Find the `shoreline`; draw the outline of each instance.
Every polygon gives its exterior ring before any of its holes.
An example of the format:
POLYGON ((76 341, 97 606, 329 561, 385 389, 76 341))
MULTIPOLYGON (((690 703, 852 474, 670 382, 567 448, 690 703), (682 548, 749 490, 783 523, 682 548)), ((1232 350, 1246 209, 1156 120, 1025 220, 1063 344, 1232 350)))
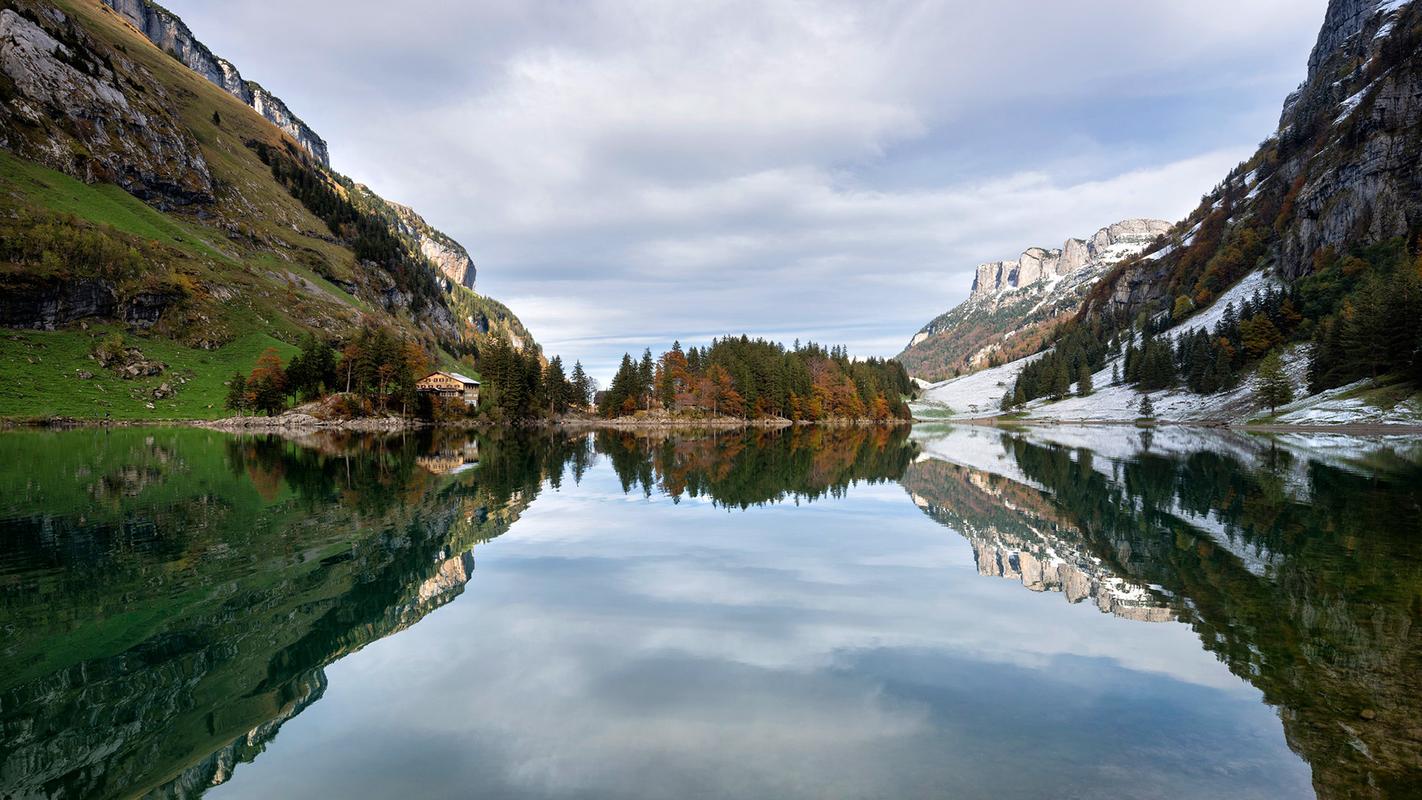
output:
POLYGON ((1304 423, 1300 424, 1231 422, 1220 420, 1080 420, 984 417, 942 419, 915 419, 913 425, 970 425, 982 427, 1006 428, 1015 426, 1032 427, 1089 427, 1142 429, 1172 427, 1237 431, 1249 433, 1332 433, 1363 436, 1372 435, 1422 435, 1422 424, 1344 423, 1332 424, 1304 423))
POLYGON ((1422 435, 1422 425, 1371 423, 1309 424, 1239 423, 1217 420, 1132 420, 1005 419, 997 417, 895 420, 827 420, 815 422, 780 419, 747 420, 723 417, 702 419, 565 417, 557 419, 533 420, 510 424, 476 420, 433 422, 395 417, 377 417, 326 421, 302 414, 275 417, 240 417, 213 419, 146 419, 40 418, 28 419, 0 418, 0 431, 24 429, 64 430, 90 428, 173 427, 201 428, 232 433, 259 433, 337 431, 364 433, 395 433, 426 429, 489 429, 548 428, 580 432, 600 430, 622 431, 769 430, 804 427, 842 428, 911 427, 933 425, 967 425, 996 428, 1021 427, 1087 427, 1144 429, 1170 427, 1224 430, 1266 434, 1305 433, 1328 433, 1363 436, 1390 435, 1422 435))

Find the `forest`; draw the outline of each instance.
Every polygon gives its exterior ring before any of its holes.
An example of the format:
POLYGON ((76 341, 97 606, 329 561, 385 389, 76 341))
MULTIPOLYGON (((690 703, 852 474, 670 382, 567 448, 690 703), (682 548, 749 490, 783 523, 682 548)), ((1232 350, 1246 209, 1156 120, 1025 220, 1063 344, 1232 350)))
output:
POLYGON ((798 421, 846 419, 905 420, 912 418, 906 401, 914 395, 914 387, 905 369, 897 361, 873 358, 858 360, 850 357, 846 348, 795 343, 792 347, 745 335, 712 340, 708 347, 683 349, 678 342, 656 359, 648 348, 639 361, 625 353, 617 373, 597 404, 599 415, 612 418, 657 410, 682 415, 704 415, 750 419, 777 418, 798 421))

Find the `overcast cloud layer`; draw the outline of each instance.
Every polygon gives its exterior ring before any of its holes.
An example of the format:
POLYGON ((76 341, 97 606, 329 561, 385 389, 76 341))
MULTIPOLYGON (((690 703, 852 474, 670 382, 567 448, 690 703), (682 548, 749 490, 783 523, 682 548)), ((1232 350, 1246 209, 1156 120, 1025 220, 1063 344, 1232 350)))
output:
POLYGON ((1299 82, 1327 0, 1143 0, 858 3, 776 0, 680 3, 621 0, 490 2, 307 0, 280 9, 256 0, 165 0, 205 43, 280 96, 329 142, 334 167, 391 199, 410 205, 467 246, 479 267, 479 290, 510 303, 550 354, 581 360, 605 380, 622 352, 740 332, 848 344, 856 354, 894 355, 921 324, 965 298, 977 262, 1013 257, 1030 244, 1053 245, 1129 216, 1179 217, 1273 130, 1284 95, 1299 82))

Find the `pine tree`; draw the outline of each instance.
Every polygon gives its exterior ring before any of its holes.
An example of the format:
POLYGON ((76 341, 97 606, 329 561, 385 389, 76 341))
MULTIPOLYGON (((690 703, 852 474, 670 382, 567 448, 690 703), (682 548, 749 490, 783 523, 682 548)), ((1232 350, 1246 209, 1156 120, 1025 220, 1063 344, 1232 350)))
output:
POLYGON ((1083 361, 1080 366, 1078 376, 1078 395, 1081 397, 1087 397, 1093 394, 1092 373, 1088 365, 1083 361))
POLYGON ((239 416, 248 408, 246 389, 246 377, 239 372, 234 374, 228 383, 228 390, 225 401, 226 408, 237 412, 239 416))
POLYGON ((1258 376, 1258 384, 1255 391, 1256 398, 1260 403, 1269 407, 1271 414, 1280 406, 1293 401, 1293 391, 1292 386, 1283 368, 1282 361, 1277 351, 1271 351, 1260 364, 1258 376))
POLYGON ((1070 392, 1070 377, 1065 359, 1058 357, 1052 380, 1052 388, 1051 393, 1054 400, 1063 400, 1070 392))
POLYGON ((1119 386, 1121 381, 1120 378, 1119 364, 1113 362, 1112 367, 1112 386, 1119 386))
POLYGON ((650 404, 655 384, 655 365, 650 348, 645 349, 637 370, 637 394, 644 409, 650 409, 650 404))
POLYGON ((572 402, 575 406, 584 407, 591 403, 592 398, 591 383, 580 361, 576 361, 571 375, 572 397, 572 402))
POLYGON ((1139 408, 1139 417, 1146 419, 1153 419, 1155 416, 1155 410, 1149 394, 1145 394, 1142 398, 1139 408))

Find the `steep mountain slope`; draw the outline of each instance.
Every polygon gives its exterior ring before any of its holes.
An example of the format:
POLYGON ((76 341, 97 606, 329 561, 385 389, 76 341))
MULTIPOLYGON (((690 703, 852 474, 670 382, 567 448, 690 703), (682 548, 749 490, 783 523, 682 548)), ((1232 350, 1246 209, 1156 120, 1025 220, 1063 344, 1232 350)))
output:
POLYGON ((1303 84, 1286 101, 1278 129, 1249 160, 1235 169, 1168 238, 1144 257, 1123 265, 1093 292, 1087 314, 1109 316, 1133 315, 1144 308, 1162 311, 1179 296, 1188 296, 1195 306, 1203 307, 1253 269, 1268 268, 1290 282, 1314 273, 1330 255, 1397 239, 1412 243, 1422 225, 1422 124, 1422 8, 1410 0, 1332 0, 1303 84))
POLYGON ((1409 0, 1332 0, 1309 63, 1307 80, 1286 100, 1278 130, 1208 194, 1196 210, 1143 252, 1110 269, 1087 293, 1081 309, 1044 356, 1002 365, 991 380, 949 381, 928 388, 923 409, 934 414, 997 413, 998 400, 1030 415, 1062 419, 1127 420, 1136 418, 1147 394, 1161 419, 1242 421, 1263 418, 1286 422, 1422 422, 1417 386, 1422 379, 1422 147, 1422 5, 1409 0), (1280 357, 1269 383, 1258 372, 1270 353, 1280 357), (1272 408, 1261 399, 1266 384, 1285 401, 1272 408))
POLYGON ((240 100, 283 130, 324 166, 330 166, 326 142, 290 110, 285 103, 258 84, 244 79, 235 66, 214 54, 194 36, 182 20, 163 8, 147 0, 102 0, 162 49, 202 76, 240 100))
POLYGON ((0 416, 43 416, 56 413, 150 417, 219 415, 222 382, 268 345, 286 352, 309 331, 342 340, 364 324, 390 325, 434 361, 477 371, 471 357, 495 335, 536 348, 527 331, 507 307, 473 292, 474 266, 465 249, 407 208, 394 204, 324 166, 325 144, 280 103, 211 54, 173 15, 147 2, 0 0, 0 325, 29 331, 8 334, 0 351, 0 416), (136 376, 107 375, 93 357, 101 341, 118 336, 154 368, 136 376), (78 409, 64 399, 77 393, 91 400, 78 409), (225 74, 227 83, 213 81, 212 64, 225 74))
POLYGON ((979 265, 969 299, 922 327, 898 358, 917 378, 940 380, 965 371, 969 372, 1034 351, 1064 315, 1075 313, 1091 286, 1114 264, 1145 249, 1170 228, 1169 222, 1133 218, 1102 228, 1088 239, 1068 239, 1060 249, 1029 248, 1018 259, 979 265))

